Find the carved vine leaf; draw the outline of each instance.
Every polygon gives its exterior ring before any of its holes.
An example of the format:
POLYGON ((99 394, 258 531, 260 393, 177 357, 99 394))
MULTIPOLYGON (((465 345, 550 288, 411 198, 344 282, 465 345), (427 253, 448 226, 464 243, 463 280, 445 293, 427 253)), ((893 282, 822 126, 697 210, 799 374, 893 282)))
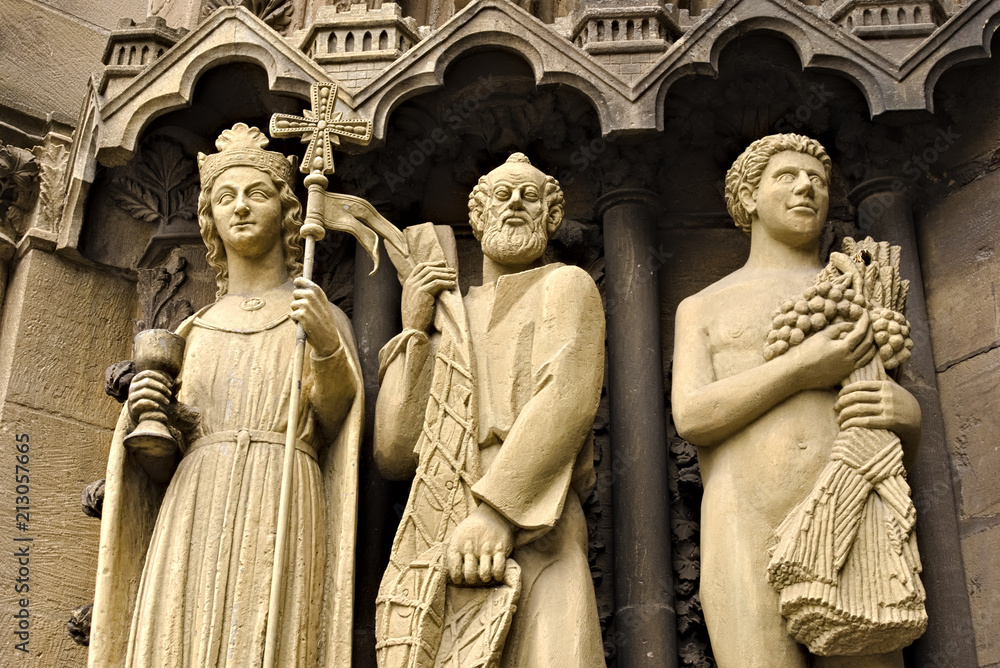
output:
POLYGON ((119 207, 135 219, 142 222, 167 225, 180 220, 193 220, 196 216, 196 207, 198 189, 193 160, 184 155, 179 146, 165 139, 158 139, 147 144, 130 174, 118 176, 111 181, 110 195, 119 207))
POLYGON ((205 4, 204 15, 208 16, 219 8, 229 6, 240 6, 244 7, 260 18, 269 26, 280 33, 290 25, 294 9, 292 2, 288 0, 210 0, 205 4))
POLYGON ((24 220, 32 205, 37 188, 38 165, 31 152, 17 147, 0 144, 0 223, 21 233, 24 220))
POLYGON ((197 185, 193 185, 188 188, 174 191, 170 197, 170 217, 167 224, 174 222, 174 220, 195 220, 197 216, 197 198, 199 189, 197 185))

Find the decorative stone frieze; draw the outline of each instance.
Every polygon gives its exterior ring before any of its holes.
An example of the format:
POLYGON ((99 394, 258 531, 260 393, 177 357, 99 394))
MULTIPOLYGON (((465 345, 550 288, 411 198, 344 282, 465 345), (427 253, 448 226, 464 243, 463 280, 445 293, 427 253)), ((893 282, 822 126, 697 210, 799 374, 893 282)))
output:
POLYGON ((863 39, 882 39, 896 37, 925 37, 931 34, 948 18, 940 0, 920 2, 893 0, 848 0, 833 11, 831 18, 849 32, 863 39))
POLYGON ((338 12, 336 6, 324 6, 319 9, 316 20, 307 31, 300 48, 326 70, 336 80, 349 89, 358 90, 368 84, 378 73, 420 41, 415 18, 403 17, 402 8, 396 3, 386 3, 372 10, 364 2, 351 5, 348 12, 338 12))
POLYGON ((164 18, 153 16, 138 25, 131 19, 122 19, 119 23, 118 29, 111 33, 102 59, 105 68, 99 82, 99 93, 113 95, 123 89, 127 83, 144 69, 158 59, 180 39, 187 31, 182 29, 176 30, 168 27, 164 18))
POLYGON ((682 33, 678 23, 679 12, 674 5, 660 5, 611 7, 601 6, 586 8, 574 26, 572 41, 608 69, 631 84, 652 67, 654 63, 682 33))

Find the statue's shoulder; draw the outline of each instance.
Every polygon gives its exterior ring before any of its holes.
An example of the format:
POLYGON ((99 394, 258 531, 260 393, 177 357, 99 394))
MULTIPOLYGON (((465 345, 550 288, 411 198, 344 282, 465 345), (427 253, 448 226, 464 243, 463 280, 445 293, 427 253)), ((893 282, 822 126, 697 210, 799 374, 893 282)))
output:
POLYGON ((597 295, 597 286, 590 274, 578 266, 559 263, 552 263, 544 268, 548 270, 543 277, 547 289, 586 293, 592 292, 597 295))

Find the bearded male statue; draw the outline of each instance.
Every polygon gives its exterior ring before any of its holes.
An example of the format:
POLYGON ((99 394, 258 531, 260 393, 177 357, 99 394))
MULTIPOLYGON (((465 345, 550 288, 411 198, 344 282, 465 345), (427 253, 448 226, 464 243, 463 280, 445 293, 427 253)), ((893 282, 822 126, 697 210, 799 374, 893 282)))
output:
POLYGON ((577 267, 541 262, 547 243, 563 221, 563 194, 557 181, 534 167, 523 154, 517 153, 480 180, 469 199, 470 224, 483 249, 483 283, 462 296, 458 288, 455 243, 450 228, 422 225, 405 230, 412 262, 401 274, 403 331, 381 351, 381 388, 376 411, 375 459, 384 476, 396 479, 415 478, 380 591, 377 616, 378 657, 380 667, 490 665, 523 668, 605 666, 593 586, 587 560, 587 529, 581 504, 594 484, 592 428, 603 380, 604 320, 599 292, 589 275, 577 267))

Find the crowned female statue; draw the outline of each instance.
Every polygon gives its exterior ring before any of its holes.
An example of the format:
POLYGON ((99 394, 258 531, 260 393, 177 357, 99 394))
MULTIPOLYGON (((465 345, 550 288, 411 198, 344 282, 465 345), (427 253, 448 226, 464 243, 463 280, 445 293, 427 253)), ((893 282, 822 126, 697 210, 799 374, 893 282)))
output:
POLYGON ((330 668, 350 665, 354 548, 357 499, 357 461, 363 409, 362 382, 350 322, 316 284, 301 278, 301 208, 292 191, 292 167, 282 154, 265 150, 269 140, 257 129, 241 123, 222 133, 216 143, 219 153, 198 156, 201 180, 198 215, 209 263, 217 271, 218 299, 185 321, 176 332, 186 340, 178 378, 147 370, 135 376, 113 440, 108 468, 89 663, 90 667, 169 668, 243 668, 261 665, 265 641, 285 441, 291 393, 291 366, 298 323, 302 325, 308 344, 295 431, 291 507, 276 656, 281 667, 330 668), (149 410, 163 410, 179 445, 173 453, 151 452, 123 441, 149 410))

